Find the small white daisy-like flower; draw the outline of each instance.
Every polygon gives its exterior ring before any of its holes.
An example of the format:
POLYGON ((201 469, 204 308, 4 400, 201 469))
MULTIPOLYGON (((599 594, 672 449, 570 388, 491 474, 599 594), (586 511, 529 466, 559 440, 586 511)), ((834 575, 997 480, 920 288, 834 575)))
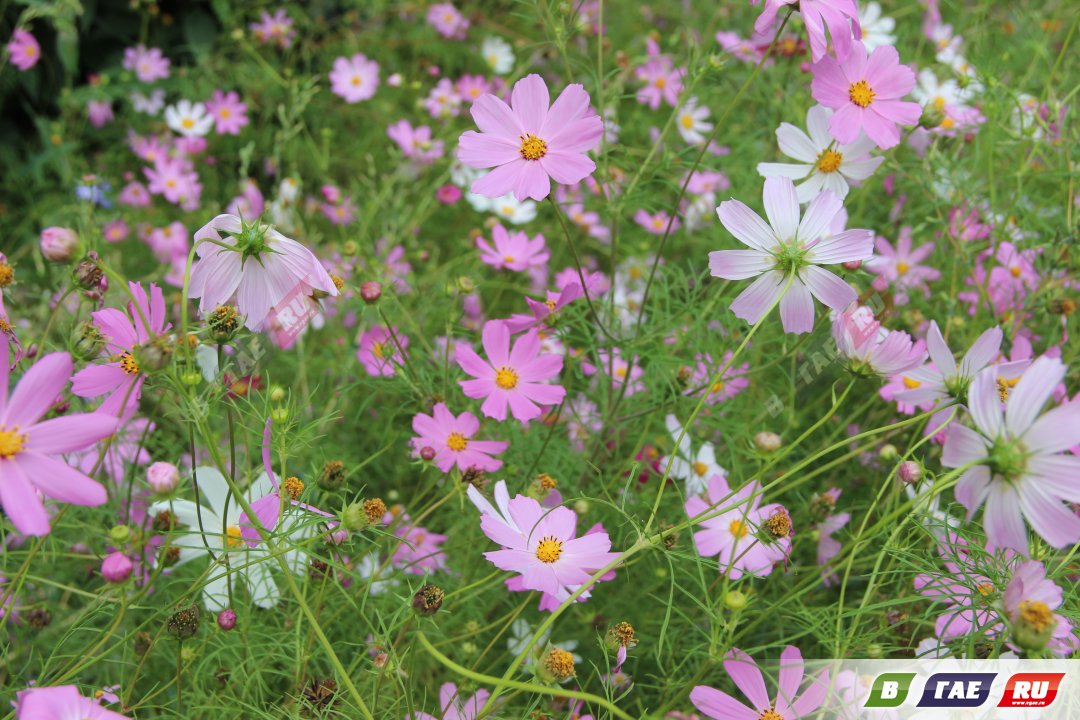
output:
POLYGON ((676 121, 678 130, 683 139, 689 144, 696 145, 704 142, 707 134, 713 130, 713 124, 704 120, 711 114, 707 107, 699 107, 697 97, 690 97, 680 110, 676 121))
POLYGON ((481 54, 484 60, 496 75, 505 75, 513 69, 515 57, 512 47, 506 40, 491 35, 483 41, 481 48, 481 54))
POLYGON ((168 106, 165 110, 165 120, 170 129, 186 137, 201 137, 208 134, 214 123, 213 116, 208 114, 204 104, 197 102, 193 103, 185 98, 174 105, 168 106))

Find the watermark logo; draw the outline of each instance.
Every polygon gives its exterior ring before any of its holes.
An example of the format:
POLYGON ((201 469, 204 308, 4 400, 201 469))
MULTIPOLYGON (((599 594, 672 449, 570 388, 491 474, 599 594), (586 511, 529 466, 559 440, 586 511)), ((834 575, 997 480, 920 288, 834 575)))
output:
POLYGON ((917 707, 950 708, 969 708, 982 706, 989 697, 996 673, 967 673, 936 673, 929 678, 924 686, 922 697, 918 703, 917 707))
POLYGON ((912 682, 917 674, 913 673, 887 673, 879 675, 875 680, 868 698, 865 704, 866 708, 895 708, 903 704, 907 697, 912 682))
POLYGON ((268 313, 266 323, 272 340, 275 344, 284 349, 288 349, 307 325, 319 313, 320 305, 306 294, 304 285, 298 285, 289 293, 268 313))
POLYGON ((1018 673, 1009 678, 998 706, 1000 708, 1043 708, 1049 706, 1056 698, 1061 681, 1066 673, 1035 673, 1018 673))

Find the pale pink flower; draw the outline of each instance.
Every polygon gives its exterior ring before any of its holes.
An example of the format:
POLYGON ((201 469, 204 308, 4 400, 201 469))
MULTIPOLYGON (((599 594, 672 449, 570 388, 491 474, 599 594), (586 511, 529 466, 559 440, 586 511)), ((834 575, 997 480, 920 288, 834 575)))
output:
POLYGON ((95 699, 82 696, 75 685, 49 687, 32 687, 16 693, 15 714, 16 720, 125 720, 126 716, 105 708, 95 699))
POLYGON ((670 224, 670 232, 674 232, 678 230, 681 224, 677 217, 673 221, 666 211, 661 210, 651 215, 643 208, 638 210, 633 217, 634 222, 651 234, 658 235, 663 235, 667 233, 669 224, 670 224))
POLYGON ((824 704, 830 684, 828 671, 824 670, 811 677, 808 686, 799 695, 799 689, 805 675, 802 654, 796 646, 787 646, 780 655, 777 695, 770 700, 763 676, 755 661, 746 653, 734 647, 726 655, 722 665, 730 678, 750 702, 750 708, 728 694, 707 686, 697 686, 690 692, 690 699, 696 708, 714 720, 764 720, 769 715, 775 715, 784 720, 796 720, 818 716, 817 710, 824 704))
POLYGON ((379 83, 379 66, 377 62, 369 59, 362 54, 356 53, 351 58, 339 57, 334 61, 333 68, 329 76, 332 92, 351 104, 370 99, 375 93, 379 83))
POLYGON ((40 60, 41 52, 39 43, 31 33, 21 28, 16 28, 13 33, 12 38, 6 46, 11 64, 15 65, 20 71, 26 71, 32 68, 40 60))
POLYGON ((868 259, 872 254, 873 233, 868 230, 853 229, 831 234, 830 225, 843 209, 840 199, 830 191, 823 191, 812 200, 801 217, 798 198, 793 182, 784 176, 765 179, 763 197, 768 224, 742 202, 735 200, 723 201, 717 211, 721 223, 733 236, 751 249, 714 251, 709 254, 711 275, 728 280, 758 278, 731 303, 731 312, 750 323, 756 323, 779 300, 781 320, 786 332, 803 333, 811 331, 814 323, 814 297, 833 310, 844 311, 857 297, 856 291, 839 277, 819 266, 868 259))
POLYGON ((128 48, 124 50, 123 69, 134 72, 138 80, 144 83, 150 83, 160 79, 167 79, 170 74, 170 61, 159 48, 147 48, 141 44, 137 46, 128 48))
POLYGON ((442 156, 444 152, 444 143, 440 140, 433 141, 431 128, 425 125, 414 128, 408 121, 404 119, 388 127, 387 134, 401 149, 404 156, 415 160, 421 164, 429 164, 442 156))
POLYGON ((497 269, 504 269, 519 272, 534 268, 545 268, 551 255, 546 246, 544 236, 540 233, 530 240, 524 231, 519 231, 511 234, 499 223, 492 228, 492 244, 482 236, 476 238, 476 245, 481 251, 481 260, 486 264, 497 269))
POLYGON ((246 114, 247 110, 246 104, 241 101, 239 94, 235 90, 224 93, 220 90, 215 89, 211 99, 205 102, 205 107, 210 116, 214 119, 216 133, 220 135, 238 135, 243 127, 249 124, 249 120, 246 114))
MULTIPOLYGON (((765 34, 776 24, 777 14, 782 7, 795 5, 806 27, 813 61, 817 62, 826 57, 828 46, 825 33, 826 26, 832 39, 833 49, 837 59, 842 62, 848 58, 854 46, 861 46, 861 33, 858 15, 858 8, 855 0, 765 0, 764 8, 754 25, 755 33, 765 34)), ((757 4, 758 0, 751 0, 751 4, 757 4)))
POLYGON ((860 375, 869 373, 884 377, 912 370, 925 360, 926 353, 922 346, 916 344, 907 332, 885 329, 876 318, 872 310, 866 305, 855 305, 836 316, 832 326, 832 334, 839 356, 845 360, 850 371, 860 375))
POLYGON ((258 22, 251 23, 249 27, 258 41, 262 44, 272 43, 283 49, 290 47, 295 36, 294 23, 283 8, 279 8, 272 16, 264 9, 258 22))
POLYGON ((543 200, 549 195, 551 178, 558 183, 572 185, 591 175, 596 165, 585 153, 599 145, 604 123, 590 108, 588 94, 580 84, 569 84, 550 107, 547 86, 539 75, 531 74, 514 84, 510 106, 493 95, 483 95, 471 106, 471 113, 480 130, 463 132, 459 142, 458 158, 466 165, 476 168, 494 168, 490 173, 472 183, 471 191, 492 199, 512 192, 517 200, 543 200))
MULTIPOLYGON (((1059 608, 1063 603, 1063 590, 1047 577, 1045 565, 1040 562, 1028 561, 1021 564, 1015 569, 1002 597, 1005 612, 1014 627, 1020 624, 1035 624, 1029 630, 1040 633, 1041 616, 1059 608), (1029 613, 1033 616, 1032 621, 1022 617, 1029 613)), ((1080 643, 1069 620, 1059 613, 1051 613, 1049 619, 1052 624, 1047 647, 1056 657, 1071 657, 1080 647, 1080 643)))
POLYGON ((507 442, 474 440, 480 428, 479 420, 469 412, 464 412, 455 417, 443 402, 433 407, 433 415, 418 413, 414 417, 412 423, 413 430, 420 436, 411 439, 416 455, 421 455, 427 448, 434 452, 433 461, 442 472, 447 473, 456 465, 462 473, 474 467, 485 472, 493 472, 502 467, 502 461, 491 456, 503 453, 508 446, 507 442))
POLYGON ((964 538, 950 531, 940 538, 937 549, 945 568, 944 572, 924 573, 917 575, 914 581, 915 591, 945 606, 935 622, 935 632, 939 640, 945 641, 978 633, 991 638, 998 636, 1005 629, 996 606, 999 590, 991 577, 1005 576, 1014 557, 1010 552, 1003 556, 993 556, 969 545, 964 538))
MULTIPOLYGON (((966 353, 958 365, 936 322, 931 320, 926 339, 931 362, 918 368, 902 373, 903 390, 894 395, 898 401, 911 404, 936 403, 950 398, 958 402, 963 402, 974 378, 995 359, 999 353, 1003 336, 1002 330, 998 327, 991 328, 983 332, 966 353)), ((1005 368, 1010 378, 1018 378, 1028 364, 1025 360, 1010 364, 1005 368)))
POLYGON ((814 76, 811 87, 814 100, 836 111, 829 119, 829 130, 833 137, 842 144, 855 143, 861 130, 882 149, 889 149, 900 142, 900 126, 914 126, 919 120, 922 110, 918 103, 901 101, 915 86, 915 74, 911 68, 900 64, 898 51, 893 46, 879 46, 868 56, 863 43, 855 43, 851 53, 845 61, 838 62, 827 55, 813 66, 814 76))
POLYGON ((459 381, 465 396, 476 399, 485 398, 481 408, 485 416, 505 421, 508 407, 515 419, 525 424, 542 414, 542 407, 556 405, 562 402, 565 396, 565 388, 545 382, 560 374, 563 366, 563 357, 552 354, 541 354, 541 341, 535 329, 526 332, 510 345, 510 332, 504 322, 496 320, 485 323, 482 333, 482 342, 488 360, 481 359, 470 346, 459 346, 454 354, 457 363, 473 380, 459 381))
POLYGON ((398 347, 400 343, 402 353, 407 350, 409 343, 408 337, 404 335, 396 328, 388 328, 384 326, 378 326, 364 331, 361 335, 357 357, 368 374, 375 377, 391 377, 397 374, 397 368, 404 362, 398 347))
POLYGON ((683 88, 682 80, 686 72, 685 68, 675 68, 669 56, 660 53, 655 41, 649 39, 648 44, 649 59, 635 69, 635 78, 643 84, 636 94, 638 102, 656 111, 663 101, 673 107, 678 106, 678 100, 683 88))
POLYGON ((873 283, 875 289, 881 291, 893 287, 896 304, 907 304, 909 291, 919 291, 928 299, 930 295, 928 284, 940 278, 940 272, 936 268, 920 264, 935 251, 935 243, 925 243, 917 248, 912 248, 912 228, 906 225, 900 229, 895 249, 884 236, 878 236, 875 242, 876 255, 864 263, 863 267, 878 276, 873 283))
POLYGON ((427 14, 427 21, 432 26, 444 37, 450 39, 464 39, 470 23, 451 2, 431 4, 427 14))
POLYGON ((445 683, 440 687, 439 696, 439 716, 437 717, 424 712, 417 712, 408 714, 404 720, 474 720, 486 703, 490 693, 484 689, 479 689, 472 697, 467 700, 461 694, 454 683, 445 683))

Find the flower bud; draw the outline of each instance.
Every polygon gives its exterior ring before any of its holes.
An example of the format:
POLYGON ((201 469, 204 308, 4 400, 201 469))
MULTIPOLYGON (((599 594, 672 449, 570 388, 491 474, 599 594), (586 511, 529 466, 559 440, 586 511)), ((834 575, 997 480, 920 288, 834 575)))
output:
POLYGON ((899 455, 897 448, 891 444, 884 444, 879 451, 879 457, 884 460, 889 461, 897 459, 899 455))
POLYGON ((898 466, 897 473, 900 480, 906 484, 913 484, 918 482, 922 476, 922 467, 918 462, 909 460, 903 462, 898 466))
POLYGON ((214 309, 207 318, 206 322, 210 338, 217 343, 225 343, 232 339, 243 324, 243 320, 235 306, 223 305, 214 309))
POLYGON ((849 271, 855 271, 861 268, 862 264, 862 260, 850 260, 842 263, 842 267, 849 271))
POLYGON ((360 295, 364 302, 370 305, 379 301, 381 297, 382 287, 380 283, 372 281, 362 283, 360 287, 360 295))
POLYGON ((344 242, 342 246, 342 254, 349 256, 356 255, 359 251, 359 246, 357 242, 353 240, 349 240, 344 242))
POLYGON ((220 629, 224 631, 230 631, 235 628, 237 621, 237 617, 236 613, 233 609, 227 608, 219 613, 217 617, 217 623, 220 629))
POLYGON ((93 259, 87 258, 78 262, 75 267, 72 274, 73 280, 81 289, 92 291, 100 290, 104 279, 104 273, 93 259))
POLYGON ((444 591, 439 587, 433 584, 424 584, 415 594, 412 601, 412 607, 420 616, 432 616, 441 608, 445 595, 444 591))
POLYGON ((608 629, 604 639, 604 647, 611 653, 615 653, 621 648, 625 648, 630 649, 636 646, 638 643, 633 626, 629 623, 625 622, 619 622, 608 629))
POLYGON ((727 608, 734 611, 742 610, 747 605, 747 598, 745 594, 737 590, 733 590, 726 593, 724 600, 727 608))
POLYGON ((271 402, 278 403, 282 402, 286 397, 286 390, 277 384, 271 386, 269 394, 269 398, 271 402))
POLYGON ((760 452, 768 454, 777 451, 782 445, 782 440, 780 436, 773 432, 763 431, 754 435, 754 445, 760 452))
POLYGON ((346 507, 342 514, 342 523, 344 527, 351 531, 359 531, 365 529, 368 525, 367 516, 362 503, 353 503, 346 507))
POLYGON ((118 551, 110 554, 103 560, 100 571, 103 578, 106 582, 117 584, 125 582, 131 576, 133 568, 132 561, 123 553, 118 551))
POLYGON ((422 460, 429 462, 434 459, 437 453, 433 447, 425 446, 421 448, 419 454, 422 460))
POLYGON ((68 228, 58 227, 47 227, 41 232, 39 246, 43 257, 50 262, 68 262, 74 257, 78 250, 80 242, 78 237, 74 231, 68 228))
POLYGON ((319 487, 328 491, 333 491, 339 489, 344 485, 346 478, 346 472, 344 463, 339 460, 326 461, 324 465, 318 481, 319 487))
POLYGON ((931 129, 939 127, 946 118, 945 113, 933 103, 929 103, 923 109, 919 122, 919 126, 925 129, 931 129))
POLYGON ((86 321, 80 324, 75 341, 74 351, 77 356, 82 359, 89 360, 97 356, 104 345, 105 340, 103 335, 91 321, 86 321))
POLYGON ((131 534, 130 528, 126 525, 116 525, 111 528, 108 534, 111 543, 115 545, 120 545, 127 542, 130 538, 131 534))
POLYGON ((171 363, 174 346, 166 336, 154 337, 148 344, 139 347, 137 360, 139 370, 146 372, 160 371, 171 363))
POLYGON ((278 407, 273 410, 271 415, 274 422, 277 423, 284 423, 288 420, 289 414, 288 408, 284 407, 278 407))
POLYGON ((166 494, 171 492, 176 488, 180 481, 180 470, 174 465, 167 462, 154 462, 147 470, 147 481, 156 494, 166 494))
POLYGON ((172 615, 168 619, 166 623, 166 630, 169 635, 181 641, 192 637, 199 631, 200 617, 200 611, 198 605, 191 605, 178 610, 172 615))

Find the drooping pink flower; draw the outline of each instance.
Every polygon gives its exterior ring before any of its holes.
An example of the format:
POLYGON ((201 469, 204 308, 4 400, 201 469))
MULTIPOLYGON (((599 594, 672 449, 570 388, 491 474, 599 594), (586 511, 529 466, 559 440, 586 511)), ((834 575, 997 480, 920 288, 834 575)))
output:
POLYGON ((408 714, 404 720, 474 720, 486 703, 490 693, 484 689, 480 689, 470 698, 466 700, 461 694, 454 683, 445 683, 440 687, 439 696, 439 716, 437 717, 424 712, 417 712, 408 714))
POLYGON ((423 456, 428 449, 433 453, 432 460, 442 472, 447 473, 456 465, 463 473, 473 467, 486 472, 494 472, 502 466, 502 461, 491 456, 504 452, 509 443, 497 441, 484 441, 473 439, 480 428, 479 420, 469 412, 464 412, 455 417, 448 409, 445 403, 437 403, 433 409, 433 415, 418 413, 412 420, 412 428, 419 436, 411 439, 416 455, 423 456))
POLYGON ((211 98, 205 102, 206 110, 214 119, 216 133, 220 135, 238 135, 243 127, 249 124, 249 120, 246 114, 248 108, 235 90, 224 94, 220 89, 215 89, 211 98))
POLYGON ((283 8, 279 8, 272 16, 264 9, 258 22, 251 23, 249 27, 258 41, 262 44, 268 44, 272 43, 283 49, 290 47, 296 34, 293 21, 283 8))
POLYGON ((334 61, 333 68, 329 76, 332 92, 341 97, 350 104, 369 99, 374 95, 379 84, 379 66, 376 61, 368 59, 365 55, 357 53, 350 58, 339 57, 334 61))
POLYGON ((24 535, 47 535, 50 531, 49 517, 38 494, 75 505, 99 506, 108 500, 105 487, 53 456, 84 450, 115 431, 119 422, 117 418, 103 413, 77 413, 42 421, 71 376, 72 360, 68 353, 51 353, 38 360, 23 376, 12 393, 8 395, 10 365, 8 341, 0 341, 0 505, 18 532, 24 535))
POLYGON ((472 183, 472 192, 491 198, 498 198, 512 192, 517 200, 543 200, 549 195, 551 178, 558 183, 572 185, 591 175, 596 165, 585 153, 599 145, 604 123, 590 108, 588 94, 580 84, 569 84, 550 107, 547 85, 539 75, 531 74, 514 84, 510 106, 492 94, 483 95, 471 106, 471 113, 481 132, 467 131, 460 136, 458 157, 463 163, 475 168, 494 168, 490 173, 472 183))
MULTIPOLYGON (((855 0, 766 0, 763 11, 756 21, 754 27, 755 33, 766 34, 776 23, 778 11, 785 6, 796 5, 806 27, 813 61, 817 62, 826 56, 828 45, 825 32, 827 27, 832 40, 833 49, 837 59, 842 62, 848 58, 854 45, 861 45, 861 29, 858 16, 858 8, 855 0)), ((751 4, 756 5, 759 0, 751 0, 751 4)))
POLYGON ((714 474, 709 479, 706 497, 690 497, 685 504, 685 513, 692 518, 723 509, 722 513, 701 522, 694 539, 698 553, 703 557, 718 556, 720 572, 735 580, 747 574, 758 578, 770 575, 775 564, 784 560, 791 553, 790 516, 787 521, 787 532, 778 537, 770 534, 769 524, 782 528, 783 523, 771 520, 780 513, 787 515, 783 507, 777 504, 761 505, 760 484, 754 480, 733 493, 724 475, 714 474))
POLYGON ((750 249, 713 251, 709 255, 711 275, 729 280, 758 278, 732 302, 730 308, 734 314, 750 323, 755 323, 779 300, 781 320, 786 332, 803 333, 811 331, 814 323, 814 297, 833 310, 842 311, 856 299, 857 293, 839 277, 819 266, 868 259, 872 254, 873 233, 868 230, 852 229, 830 234, 830 224, 843 209, 841 201, 830 191, 823 191, 814 198, 801 215, 797 193, 792 181, 785 177, 770 177, 764 181, 763 198, 768 224, 741 201, 725 200, 716 210, 721 222, 732 235, 750 249), (793 276, 785 294, 789 274, 793 276))
POLYGON ((840 143, 849 144, 855 142, 861 130, 883 150, 898 145, 900 138, 899 126, 915 126, 923 111, 918 103, 901 101, 915 86, 915 73, 910 67, 900 64, 898 51, 893 46, 879 46, 868 56, 863 43, 855 43, 850 54, 844 62, 825 56, 813 66, 812 94, 815 100, 836 111, 829 119, 829 131, 840 143))
POLYGON ((462 98, 453 82, 448 78, 442 78, 431 90, 423 102, 424 106, 432 117, 438 119, 444 119, 450 117, 455 117, 459 115, 462 102, 462 98))
POLYGON ((735 684, 750 702, 750 708, 728 694, 707 686, 697 686, 690 692, 690 699, 696 708, 714 720, 760 720, 771 714, 787 720, 798 720, 816 715, 816 711, 824 704, 830 684, 828 671, 824 670, 811 677, 808 686, 799 695, 799 689, 805 674, 802 654, 796 646, 787 646, 780 655, 777 693, 774 699, 770 699, 761 670, 748 654, 736 648, 728 652, 723 663, 724 669, 735 684))
POLYGON ((872 373, 886 378, 892 375, 909 371, 921 364, 926 359, 926 352, 921 345, 917 345, 907 332, 885 329, 875 317, 870 307, 863 305, 853 305, 847 310, 837 315, 832 326, 832 334, 839 356, 845 360, 850 370, 858 374, 872 373))
POLYGON ((145 346, 168 329, 167 310, 162 290, 155 284, 151 283, 149 297, 141 284, 129 281, 129 289, 135 300, 128 305, 128 314, 112 307, 92 312, 95 326, 104 338, 104 352, 108 360, 105 364, 91 365, 78 372, 73 379, 72 392, 81 397, 91 398, 110 394, 97 411, 111 415, 120 416, 136 406, 141 395, 141 388, 146 378, 146 368, 140 366, 140 354, 145 346))
MULTIPOLYGON (((466 494, 481 513, 481 528, 485 535, 503 549, 484 553, 485 557, 499 569, 520 574, 520 582, 525 589, 546 593, 562 603, 597 571, 618 558, 618 553, 611 552, 611 540, 603 530, 576 537, 577 514, 568 507, 545 508, 537 500, 520 494, 511 499, 504 481, 499 481, 494 488, 495 505, 482 496, 475 486, 469 485, 466 494)), ((589 596, 589 590, 578 597, 581 602, 589 596)))
POLYGON ((13 33, 12 38, 6 46, 9 56, 9 61, 21 71, 26 71, 32 68, 40 60, 41 52, 39 43, 31 33, 21 28, 16 28, 13 33))
POLYGON ((397 328, 389 328, 380 325, 364 331, 361 336, 357 353, 357 358, 363 365, 367 373, 374 377, 392 377, 396 375, 397 369, 405 359, 400 355, 408 349, 410 339, 397 328))
POLYGON ((170 74, 170 61, 159 48, 147 48, 141 44, 137 46, 128 48, 124 50, 123 68, 134 73, 139 81, 145 83, 150 83, 160 79, 167 79, 170 74))
POLYGON ((501 224, 496 224, 492 229, 492 243, 482 236, 476 237, 476 245, 481 251, 481 260, 486 264, 497 269, 506 269, 519 272, 538 267, 545 267, 550 257, 550 253, 547 249, 544 236, 538 233, 531 241, 525 232, 518 231, 511 235, 501 224))
POLYGON ((16 720, 125 720, 126 716, 103 707, 98 700, 82 696, 75 684, 50 687, 32 687, 18 692, 15 707, 16 720))
POLYGON ((542 414, 542 407, 560 404, 565 396, 565 388, 545 382, 561 373, 564 359, 558 355, 540 353, 541 343, 538 332, 534 329, 524 333, 510 346, 511 334, 504 322, 496 320, 485 323, 482 333, 482 343, 488 360, 481 359, 470 346, 459 346, 454 354, 457 363, 473 380, 459 381, 465 396, 476 399, 485 398, 481 408, 485 416, 505 421, 508 406, 515 419, 525 424, 542 414))
POLYGON ((204 315, 224 304, 235 294, 238 309, 246 318, 245 327, 257 331, 263 328, 272 310, 287 296, 296 293, 306 297, 317 291, 336 297, 339 291, 315 255, 301 244, 284 236, 274 228, 256 223, 249 225, 234 215, 219 215, 195 233, 196 252, 200 259, 192 267, 189 292, 191 298, 200 298, 200 310, 204 315))
POLYGON ((464 39, 470 23, 451 2, 444 2, 431 5, 427 14, 427 21, 432 26, 444 37, 450 39, 464 39))
MULTIPOLYGON (((551 327, 557 319, 557 313, 565 306, 583 296, 584 292, 575 271, 573 278, 561 283, 558 291, 547 291, 546 300, 542 302, 526 297, 525 301, 532 314, 515 314, 504 321, 512 334, 533 328, 551 327)), ((585 275, 590 297, 594 298, 603 293, 604 276, 600 273, 585 275)))

